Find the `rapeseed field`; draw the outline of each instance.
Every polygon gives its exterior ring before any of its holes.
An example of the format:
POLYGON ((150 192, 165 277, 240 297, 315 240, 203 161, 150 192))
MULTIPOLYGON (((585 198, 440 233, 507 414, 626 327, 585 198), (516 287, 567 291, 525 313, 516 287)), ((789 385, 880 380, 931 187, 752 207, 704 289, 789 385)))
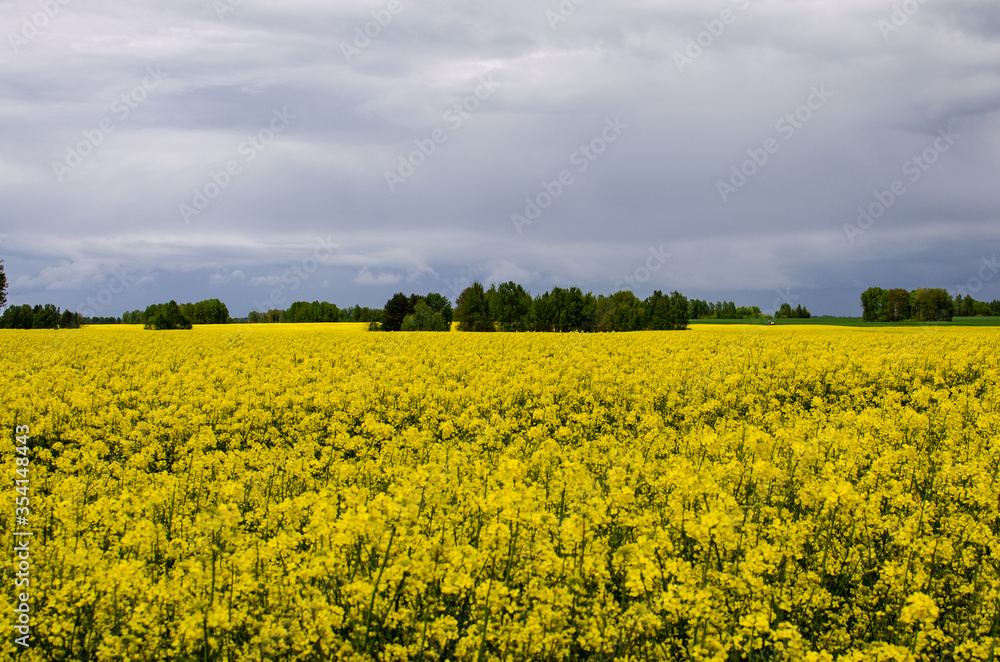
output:
MULTIPOLYGON (((4 659, 38 660, 995 660, 1000 632, 1000 332, 984 328, 699 327, 687 332, 616 334, 382 334, 342 325, 233 325, 163 333, 122 326, 0 333, 6 507, 0 533, 9 551, 30 531, 31 647, 19 646, 8 626, 1 646, 4 659), (14 517, 17 479, 27 481, 30 512, 14 517)), ((15 614, 17 555, 12 553, 2 592, 3 613, 15 614)))

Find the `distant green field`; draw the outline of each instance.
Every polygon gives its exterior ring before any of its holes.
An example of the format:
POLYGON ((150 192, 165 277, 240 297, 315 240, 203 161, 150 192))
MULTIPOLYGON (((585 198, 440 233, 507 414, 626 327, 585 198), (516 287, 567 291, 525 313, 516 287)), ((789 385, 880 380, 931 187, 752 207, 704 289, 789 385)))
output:
POLYGON ((958 317, 954 318, 952 324, 960 326, 1000 326, 1000 317, 995 316, 993 317, 958 317))
POLYGON ((776 325, 820 325, 870 327, 938 326, 1000 326, 1000 317, 955 317, 952 322, 900 322, 896 323, 884 322, 865 322, 859 317, 832 317, 828 318, 790 319, 777 319, 773 320, 763 319, 737 320, 690 320, 690 324, 733 324, 766 325, 771 321, 776 325))

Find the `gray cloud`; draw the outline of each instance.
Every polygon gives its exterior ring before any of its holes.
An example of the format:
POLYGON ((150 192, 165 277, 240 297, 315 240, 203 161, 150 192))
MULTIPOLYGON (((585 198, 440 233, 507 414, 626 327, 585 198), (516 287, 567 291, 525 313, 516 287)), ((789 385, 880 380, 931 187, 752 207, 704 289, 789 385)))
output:
MULTIPOLYGON (((38 3, 22 0, 0 8, 0 133, 0 246, 15 303, 51 302, 70 308, 105 288, 115 270, 130 269, 135 279, 106 306, 113 314, 165 298, 222 297, 238 315, 267 298, 284 273, 309 258, 320 240, 337 246, 287 297, 380 305, 396 290, 449 292, 473 280, 517 280, 536 293, 560 283, 606 293, 641 270, 653 247, 672 256, 635 287, 638 294, 675 289, 703 298, 730 298, 771 309, 779 287, 818 313, 857 314, 859 289, 871 285, 960 287, 997 248, 1000 203, 995 194, 1000 148, 1000 25, 989 7, 970 0, 927 3, 893 24, 894 2, 757 0, 586 2, 564 17, 559 2, 421 2, 402 0, 389 21, 390 2, 245 1, 220 18, 211 0, 68 3, 27 39, 38 3), (907 190, 854 242, 843 229, 898 179, 907 190), (512 219, 566 170, 574 179, 520 234, 512 219), (961 137, 913 182, 904 168, 948 128, 961 137), (724 202, 718 188, 770 141, 779 147, 724 202), (597 154, 580 158, 614 117, 629 127, 597 154), (795 116, 818 85, 833 93, 820 108, 795 116), (401 157, 413 170, 391 191, 385 173, 399 174, 401 157), (267 133, 277 110, 294 116, 280 132, 267 133), (186 217, 180 206, 199 202, 198 191, 207 199, 197 215, 186 217), (475 96, 485 76, 496 82, 495 90, 475 96), (152 69, 164 77, 137 94, 152 69), (75 151, 80 163, 59 175, 75 151)), ((985 284, 978 298, 1000 298, 1000 279, 985 284)))

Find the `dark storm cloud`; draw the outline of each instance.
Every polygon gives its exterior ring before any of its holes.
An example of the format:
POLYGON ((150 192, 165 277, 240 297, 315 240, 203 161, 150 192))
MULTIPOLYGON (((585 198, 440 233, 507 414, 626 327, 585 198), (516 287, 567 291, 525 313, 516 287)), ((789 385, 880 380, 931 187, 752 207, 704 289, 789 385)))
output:
MULTIPOLYGON (((780 290, 817 312, 856 314, 858 289, 874 284, 960 288, 997 249, 1000 76, 996 13, 980 2, 793 2, 748 0, 703 2, 345 2, 244 0, 116 3, 9 2, 0 12, 4 46, 0 79, 0 232, 13 303, 50 301, 70 308, 104 290, 124 268, 133 279, 107 308, 141 306, 168 295, 189 300, 222 295, 236 314, 268 300, 280 278, 325 241, 337 247, 289 296, 378 306, 395 290, 452 292, 472 280, 517 280, 536 293, 562 283, 608 293, 626 283, 642 296, 655 289, 679 289, 690 296, 735 298, 771 310, 780 290), (869 223, 858 216, 879 203, 897 180, 905 189, 869 223), (942 151, 939 132, 959 136, 942 151)), ((999 278, 983 284, 977 299, 1000 298, 999 278)))

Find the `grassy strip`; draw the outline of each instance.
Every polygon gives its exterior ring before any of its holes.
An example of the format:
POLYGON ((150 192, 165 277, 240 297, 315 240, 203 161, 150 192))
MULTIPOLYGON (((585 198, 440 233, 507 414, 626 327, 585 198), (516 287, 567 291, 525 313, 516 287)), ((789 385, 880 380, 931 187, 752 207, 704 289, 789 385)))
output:
POLYGON ((755 325, 767 325, 773 321, 773 325, 814 325, 865 327, 906 327, 929 326, 1000 326, 1000 317, 956 317, 950 322, 918 322, 914 321, 896 322, 864 322, 861 318, 849 317, 816 317, 807 319, 767 319, 721 320, 710 319, 696 320, 690 320, 689 324, 711 324, 732 325, 736 324, 755 325))

